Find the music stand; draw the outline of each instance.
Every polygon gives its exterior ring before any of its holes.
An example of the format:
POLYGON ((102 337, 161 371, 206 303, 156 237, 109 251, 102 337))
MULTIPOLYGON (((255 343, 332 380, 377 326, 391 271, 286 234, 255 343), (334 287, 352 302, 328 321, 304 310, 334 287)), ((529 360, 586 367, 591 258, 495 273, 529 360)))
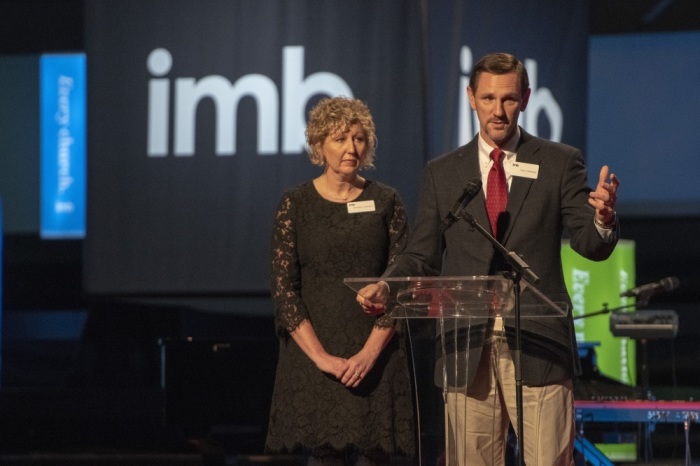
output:
MULTIPOLYGON (((436 385, 442 388, 443 400, 445 404, 450 392, 468 393, 468 368, 478 363, 487 327, 496 319, 501 319, 506 327, 515 327, 515 305, 516 295, 512 281, 502 276, 479 276, 441 277, 348 278, 343 281, 356 292, 368 285, 383 281, 389 285, 390 293, 386 308, 387 315, 405 322, 410 338, 411 326, 409 322, 427 322, 436 324, 437 349, 434 379, 436 385)), ((568 304, 553 302, 533 286, 522 282, 520 293, 520 318, 524 320, 567 316, 568 304)), ((455 437, 463 435, 459 427, 452 426, 455 437)), ((450 412, 454 420, 460 414, 466 417, 466 412, 450 412)), ((446 435, 446 450, 450 452, 450 438, 446 435)), ((465 464, 465 458, 455 458, 457 464, 465 464)), ((420 430, 420 409, 417 405, 418 416, 420 430)), ((418 382, 414 379, 414 385, 418 390, 418 382)), ((414 360, 419 355, 411 354, 414 360)), ((423 449, 419 443, 419 452, 423 449)))

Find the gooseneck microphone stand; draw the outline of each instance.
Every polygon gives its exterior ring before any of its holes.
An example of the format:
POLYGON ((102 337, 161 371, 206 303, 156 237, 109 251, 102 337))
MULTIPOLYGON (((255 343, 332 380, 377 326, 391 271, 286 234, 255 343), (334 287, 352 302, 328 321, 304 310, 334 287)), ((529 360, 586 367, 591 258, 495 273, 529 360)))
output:
POLYGON ((515 371, 517 424, 517 451, 518 465, 524 466, 524 434, 522 390, 523 384, 521 357, 520 300, 521 289, 520 284, 521 278, 532 284, 536 283, 539 279, 522 258, 512 251, 508 251, 505 247, 476 221, 473 217, 462 209, 458 214, 458 218, 466 222, 484 236, 505 258, 512 270, 503 274, 513 282, 514 296, 515 330, 515 348, 513 352, 513 359, 515 371))
POLYGON ((632 304, 624 305, 610 309, 608 307, 608 303, 603 303, 603 308, 599 310, 592 312, 580 315, 573 317, 574 320, 585 318, 612 313, 614 314, 619 311, 625 309, 633 307, 641 307, 646 305, 645 303, 641 303, 637 302, 632 304))

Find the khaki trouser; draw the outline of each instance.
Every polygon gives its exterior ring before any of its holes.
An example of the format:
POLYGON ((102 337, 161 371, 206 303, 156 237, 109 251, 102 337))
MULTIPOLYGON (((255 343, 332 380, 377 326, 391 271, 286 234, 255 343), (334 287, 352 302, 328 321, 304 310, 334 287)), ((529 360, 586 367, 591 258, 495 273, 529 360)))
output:
MULTIPOLYGON (((482 356, 491 355, 481 358, 474 384, 467 389, 452 389, 448 391, 445 410, 446 457, 448 466, 505 465, 505 450, 508 427, 511 422, 517 433, 517 420, 515 370, 505 337, 496 336, 490 344, 485 345, 482 356)), ((573 456, 575 431, 573 385, 571 379, 540 387, 523 386, 524 463, 529 466, 570 466, 574 465, 573 456)))

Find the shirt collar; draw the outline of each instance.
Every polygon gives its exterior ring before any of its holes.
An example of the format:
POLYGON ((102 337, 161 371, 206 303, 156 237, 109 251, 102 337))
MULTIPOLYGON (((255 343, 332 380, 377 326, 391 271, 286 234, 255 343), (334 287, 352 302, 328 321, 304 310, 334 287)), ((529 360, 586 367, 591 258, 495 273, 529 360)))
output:
MULTIPOLYGON (((521 132, 519 126, 518 126, 514 135, 501 149, 505 152, 506 160, 510 161, 514 160, 518 144, 521 136, 521 132)), ((490 154, 494 147, 491 147, 482 137, 479 131, 478 143, 480 164, 487 165, 491 162, 490 154)))

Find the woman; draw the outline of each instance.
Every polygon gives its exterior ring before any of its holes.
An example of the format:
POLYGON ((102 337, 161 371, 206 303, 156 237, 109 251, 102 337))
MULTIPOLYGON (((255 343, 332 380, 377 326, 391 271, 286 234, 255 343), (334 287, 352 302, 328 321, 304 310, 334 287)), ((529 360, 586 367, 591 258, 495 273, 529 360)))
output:
POLYGON ((396 454, 410 456, 414 455, 413 406, 406 354, 402 339, 395 336, 393 319, 366 315, 355 301, 355 293, 343 283, 345 277, 377 277, 404 248, 408 234, 406 212, 397 192, 389 186, 359 176, 360 169, 373 166, 376 144, 375 125, 366 104, 354 98, 324 98, 310 112, 306 135, 309 157, 314 164, 324 167, 321 175, 286 192, 278 207, 272 238, 272 266, 271 281, 280 349, 266 445, 267 452, 303 453, 310 464, 388 464, 390 456, 396 454))

